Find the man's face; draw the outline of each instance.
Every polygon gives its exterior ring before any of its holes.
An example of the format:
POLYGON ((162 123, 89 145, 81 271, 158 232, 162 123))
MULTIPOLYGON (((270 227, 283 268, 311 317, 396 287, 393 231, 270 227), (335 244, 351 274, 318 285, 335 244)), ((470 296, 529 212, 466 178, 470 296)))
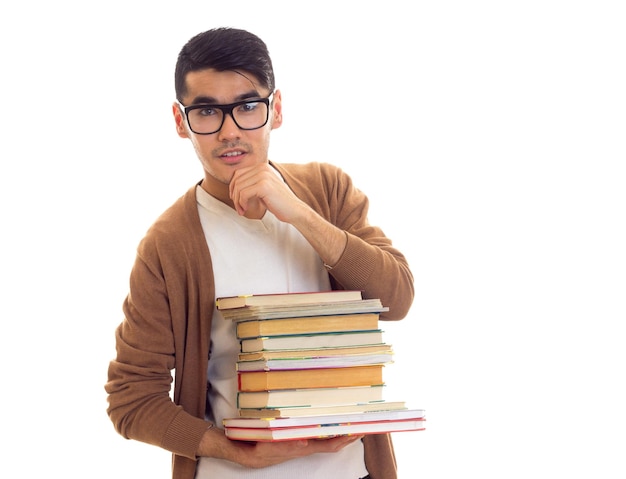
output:
MULTIPOLYGON (((280 126, 282 122, 280 91, 276 91, 269 106, 269 118, 267 124, 260 128, 252 130, 242 130, 234 122, 232 116, 226 114, 221 128, 218 132, 206 135, 197 134, 191 131, 184 114, 178 104, 174 104, 173 109, 178 135, 190 139, 207 175, 224 184, 228 184, 237 169, 267 162, 270 136, 270 131, 280 126)), ((225 105, 248 99, 266 98, 271 92, 261 86, 253 76, 244 72, 227 71, 221 72, 209 69, 189 73, 186 78, 187 92, 181 103, 185 106, 204 104, 225 105)))

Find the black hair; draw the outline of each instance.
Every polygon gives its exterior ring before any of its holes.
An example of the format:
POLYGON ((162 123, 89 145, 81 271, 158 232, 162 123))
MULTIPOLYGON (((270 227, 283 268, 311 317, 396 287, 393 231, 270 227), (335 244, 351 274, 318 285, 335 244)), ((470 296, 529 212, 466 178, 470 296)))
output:
POLYGON ((176 98, 180 101, 187 92, 186 77, 189 72, 207 69, 214 69, 218 71, 244 71, 254 76, 262 86, 273 92, 275 85, 274 73, 271 59, 266 44, 257 36, 247 31, 239 29, 222 27, 200 33, 190 39, 183 47, 179 53, 175 69, 175 84, 176 98))

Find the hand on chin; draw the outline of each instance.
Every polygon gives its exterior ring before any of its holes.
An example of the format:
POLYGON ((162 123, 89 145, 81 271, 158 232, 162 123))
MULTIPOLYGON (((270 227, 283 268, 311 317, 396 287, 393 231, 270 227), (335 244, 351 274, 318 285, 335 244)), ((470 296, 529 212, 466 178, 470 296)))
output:
POLYGON ((267 209, 263 203, 257 199, 249 200, 246 210, 243 212, 243 216, 250 219, 260 220, 264 216, 267 209))

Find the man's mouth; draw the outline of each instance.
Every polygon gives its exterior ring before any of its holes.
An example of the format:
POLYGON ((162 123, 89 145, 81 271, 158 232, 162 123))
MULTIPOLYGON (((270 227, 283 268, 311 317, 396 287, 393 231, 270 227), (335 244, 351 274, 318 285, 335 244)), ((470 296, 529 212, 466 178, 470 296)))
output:
POLYGON ((221 158, 227 161, 232 162, 232 161, 240 159, 245 153, 246 152, 239 150, 235 150, 237 151, 232 151, 226 152, 220 155, 221 158))

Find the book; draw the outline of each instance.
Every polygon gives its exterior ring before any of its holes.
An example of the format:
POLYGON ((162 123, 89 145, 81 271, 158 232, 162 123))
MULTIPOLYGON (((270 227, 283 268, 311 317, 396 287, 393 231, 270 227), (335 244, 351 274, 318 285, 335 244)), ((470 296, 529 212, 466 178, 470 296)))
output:
POLYGON ((216 307, 221 310, 254 306, 299 305, 321 303, 329 303, 345 301, 353 301, 362 299, 362 295, 361 291, 347 290, 334 290, 330 291, 283 293, 251 295, 241 295, 216 298, 216 307))
POLYGON ((380 313, 388 311, 389 307, 384 307, 379 299, 363 299, 356 301, 345 301, 333 303, 319 303, 304 305, 250 306, 238 308, 219 310, 224 319, 235 321, 246 321, 256 319, 275 319, 299 317, 308 317, 322 315, 333 315, 357 313, 380 313))
POLYGON ((362 404, 349 404, 313 407, 313 406, 280 407, 276 408, 240 408, 238 411, 240 417, 268 418, 289 417, 354 413, 362 413, 376 411, 406 409, 405 401, 381 401, 362 404))
POLYGON ((328 348, 334 348, 350 346, 383 344, 382 330, 368 331, 342 332, 278 336, 267 336, 255 338, 248 338, 240 340, 240 346, 241 352, 250 352, 268 350, 305 349, 328 348))
POLYGON ((238 322, 236 326, 236 333, 238 338, 298 334, 307 334, 323 332, 355 331, 364 330, 377 330, 380 313, 374 313, 362 313, 297 317, 273 319, 260 319, 238 322))
POLYGON ((388 402, 383 399, 383 367, 394 359, 392 348, 383 342, 383 334, 378 325, 381 313, 389 310, 377 299, 363 299, 359 291, 327 291, 307 293, 285 293, 217 298, 216 303, 222 317, 236 323, 236 334, 240 347, 237 364, 237 417, 224 419, 225 435, 234 440, 257 441, 279 441, 297 439, 330 437, 349 434, 375 434, 424 429, 423 410, 409 410, 403 401, 388 402))
POLYGON ((223 421, 223 427, 256 428, 267 429, 293 427, 328 425, 367 422, 390 421, 403 420, 421 418, 425 417, 425 411, 421 409, 408 409, 389 410, 382 410, 366 412, 339 414, 317 415, 311 415, 294 417, 274 418, 261 418, 237 417, 225 418, 223 421))
POLYGON ((384 386, 380 384, 372 386, 321 388, 303 388, 280 390, 267 390, 248 392, 240 391, 237 395, 237 405, 239 409, 252 409, 290 407, 315 407, 360 404, 384 401, 384 386))
POLYGON ((338 368, 292 370, 250 371, 238 372, 238 391, 258 391, 278 389, 321 388, 357 386, 367 386, 383 384, 382 373, 383 365, 369 365, 338 368))
POLYGON ((354 346, 331 348, 297 349, 273 350, 267 350, 239 353, 238 358, 238 362, 263 360, 286 359, 311 358, 316 357, 327 357, 341 355, 392 354, 392 347, 388 344, 384 343, 380 344, 360 346, 361 345, 354 346))
POLYGON ((262 428, 263 427, 224 427, 226 437, 232 440, 255 441, 282 441, 298 439, 317 439, 333 437, 343 435, 358 435, 392 433, 407 431, 419 431, 425 429, 425 416, 406 419, 354 422, 321 424, 317 425, 262 428))
POLYGON ((271 359, 263 359, 243 361, 238 361, 236 364, 237 371, 259 371, 330 368, 351 367, 351 366, 384 364, 392 362, 393 356, 391 351, 371 354, 352 354, 336 355, 323 356, 323 350, 302 350, 301 353, 309 351, 310 357, 290 357, 271 359))
POLYGON ((347 435, 359 435, 393 433, 405 431, 419 431, 425 429, 425 418, 403 420, 353 423, 343 424, 334 424, 314 426, 301 426, 281 428, 225 428, 225 434, 229 439, 246 441, 269 442, 302 439, 319 439, 347 435))

